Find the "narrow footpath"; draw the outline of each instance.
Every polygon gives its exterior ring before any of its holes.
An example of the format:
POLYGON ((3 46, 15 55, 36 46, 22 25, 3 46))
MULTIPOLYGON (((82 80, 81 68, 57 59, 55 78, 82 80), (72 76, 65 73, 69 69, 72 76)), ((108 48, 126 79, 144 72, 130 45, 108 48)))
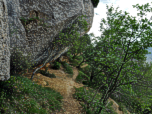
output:
MULTIPOLYGON (((63 103, 62 110, 53 112, 52 114, 84 114, 86 113, 82 110, 82 106, 80 105, 80 101, 77 101, 79 100, 73 98, 73 96, 72 96, 75 92, 74 85, 77 88, 85 86, 82 84, 76 83, 75 80, 78 75, 78 70, 77 68, 70 65, 72 67, 73 71, 73 75, 72 79, 65 71, 64 73, 64 69, 61 64, 61 66, 59 70, 56 70, 49 68, 50 64, 48 62, 46 65, 48 68, 49 73, 53 73, 58 77, 56 78, 50 78, 43 75, 39 73, 36 73, 33 78, 33 82, 34 80, 39 86, 40 84, 44 87, 48 87, 52 88, 56 91, 60 92, 60 93, 63 97, 63 103)), ((118 104, 111 99, 110 100, 114 102, 113 107, 118 114, 125 114, 121 111, 119 111, 119 107, 118 104)), ((24 76, 28 77, 30 80, 32 73, 33 72, 30 72, 23 75, 24 76)), ((80 67, 82 68, 88 65, 86 64, 82 66, 80 67)), ((45 70, 45 68, 41 68, 41 70, 45 70)), ((85 88, 88 90, 88 87, 85 88)))

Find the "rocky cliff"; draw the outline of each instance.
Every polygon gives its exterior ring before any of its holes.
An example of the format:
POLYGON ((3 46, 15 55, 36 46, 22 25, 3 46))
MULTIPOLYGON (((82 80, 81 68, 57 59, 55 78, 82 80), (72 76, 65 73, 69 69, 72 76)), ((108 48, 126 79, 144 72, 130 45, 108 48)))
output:
MULTIPOLYGON (((28 56, 27 59, 29 63, 33 66, 44 63, 44 62, 49 55, 49 52, 53 53, 49 60, 54 60, 58 58, 70 48, 70 46, 68 47, 61 46, 60 49, 56 50, 56 49, 52 47, 52 42, 56 39, 58 39, 60 31, 62 30, 63 34, 67 29, 67 28, 72 26, 72 24, 77 23, 78 19, 78 16, 85 15, 86 15, 86 18, 83 18, 87 21, 88 25, 88 29, 87 33, 89 31, 92 25, 94 13, 94 8, 92 3, 91 0, 73 0, 75 1, 67 0, 0 0, 0 44, 1 48, 0 53, 0 80, 8 80, 10 77, 10 58, 14 56, 15 56, 16 51, 13 49, 16 48, 21 52, 22 52, 24 57, 28 56), (47 26, 42 25, 45 23, 47 26)), ((81 35, 79 36, 83 36, 86 32, 85 31, 81 31, 81 35)))

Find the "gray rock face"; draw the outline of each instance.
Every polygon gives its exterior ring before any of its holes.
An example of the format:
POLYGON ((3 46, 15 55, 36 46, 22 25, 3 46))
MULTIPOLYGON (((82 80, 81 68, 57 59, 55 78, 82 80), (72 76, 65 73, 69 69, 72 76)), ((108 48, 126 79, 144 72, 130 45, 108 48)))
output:
MULTIPOLYGON (((87 33, 89 31, 92 25, 93 20, 94 12, 93 6, 91 0, 0 0, 0 48, 2 48, 0 51, 0 69, 1 67, 0 74, 0 80, 8 80, 10 77, 10 56, 13 56, 15 52, 14 51, 15 46, 21 52, 22 52, 25 57, 28 55, 30 57, 27 57, 29 63, 33 66, 44 63, 44 62, 47 58, 49 56, 49 52, 53 53, 53 55, 48 59, 50 60, 54 60, 60 57, 63 53, 67 52, 70 48, 70 46, 57 46, 58 50, 54 50, 57 48, 52 48, 52 42, 56 39, 58 39, 58 36, 61 30, 66 31, 68 27, 71 27, 73 23, 77 23, 78 16, 85 15, 88 17, 82 19, 85 19, 89 25, 88 24, 88 29, 87 33), (23 19, 27 19, 26 24, 23 19), (35 19, 34 17, 38 17, 40 19, 35 19), (43 25, 45 22, 46 26, 43 25), (29 20, 32 18, 34 20, 29 20)), ((81 31, 81 35, 79 36, 83 36, 86 32, 85 31, 81 31)))

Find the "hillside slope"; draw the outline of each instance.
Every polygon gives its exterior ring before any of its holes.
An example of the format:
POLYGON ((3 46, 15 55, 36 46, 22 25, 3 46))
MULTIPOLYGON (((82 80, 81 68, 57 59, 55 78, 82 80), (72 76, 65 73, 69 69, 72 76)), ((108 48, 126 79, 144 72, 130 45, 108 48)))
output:
MULTIPOLYGON (((49 87, 54 89, 55 91, 60 92, 64 99, 63 100, 63 107, 61 111, 57 111, 53 113, 60 114, 80 114, 84 113, 82 106, 80 105, 80 101, 79 101, 72 96, 75 92, 75 91, 74 87, 79 88, 79 87, 83 87, 84 85, 80 83, 76 83, 75 80, 79 73, 78 69, 77 68, 70 65, 72 67, 73 71, 73 76, 72 76, 65 72, 64 68, 61 66, 59 70, 57 70, 51 69, 51 67, 50 63, 48 63, 40 70, 45 70, 46 67, 48 67, 48 69, 49 73, 53 73, 58 77, 56 78, 50 78, 43 75, 39 73, 36 73, 34 76, 33 81, 35 81, 39 86, 40 84, 44 87, 49 87), (65 109, 65 113, 64 111, 65 109)), ((109 101, 112 101, 113 103, 112 107, 117 114, 124 114, 123 112, 119 110, 119 106, 115 101, 110 98, 109 97, 109 101)), ((30 80, 32 73, 32 72, 28 71, 30 72, 23 75, 24 76, 25 76, 29 78, 30 80)), ((80 67, 83 68, 87 66, 87 63, 80 67)), ((68 59, 63 59, 63 61, 67 61, 67 63, 69 63, 68 59)), ((88 87, 85 89, 88 90, 88 87)), ((131 114, 128 112, 127 110, 128 114, 131 114)))

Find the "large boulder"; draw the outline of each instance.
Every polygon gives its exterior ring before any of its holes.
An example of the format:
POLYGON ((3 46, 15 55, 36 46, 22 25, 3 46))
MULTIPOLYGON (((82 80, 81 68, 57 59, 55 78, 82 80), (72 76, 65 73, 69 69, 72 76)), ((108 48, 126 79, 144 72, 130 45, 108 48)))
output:
POLYGON ((0 38, 0 46, 4 45, 3 46, 3 47, 0 51, 0 60, 2 61, 0 64, 0 80, 8 80, 10 77, 10 57, 16 56, 15 55, 16 51, 14 51, 14 48, 17 48, 23 55, 33 67, 44 62, 49 55, 49 51, 54 53, 49 59, 50 61, 59 58, 63 53, 67 52, 70 48, 70 46, 64 47, 62 45, 63 49, 55 50, 56 49, 51 47, 53 43, 52 42, 56 39, 58 39, 60 31, 61 31, 62 29, 63 33, 67 30, 67 28, 72 26, 73 23, 77 23, 78 21, 78 16, 85 15, 88 17, 82 19, 85 19, 89 25, 87 26, 88 30, 87 32, 83 31, 81 31, 81 35, 79 36, 82 36, 90 30, 93 21, 94 11, 93 5, 91 1, 92 0, 73 0, 75 1, 67 0, 0 0, 0 28, 2 28, 0 32, 1 33, 0 38), (39 19, 41 19, 42 24, 41 25, 39 19), (46 26, 42 25, 46 22, 46 26), (28 21, 24 21, 25 18, 28 21), (38 19, 34 18, 37 17, 38 19))

